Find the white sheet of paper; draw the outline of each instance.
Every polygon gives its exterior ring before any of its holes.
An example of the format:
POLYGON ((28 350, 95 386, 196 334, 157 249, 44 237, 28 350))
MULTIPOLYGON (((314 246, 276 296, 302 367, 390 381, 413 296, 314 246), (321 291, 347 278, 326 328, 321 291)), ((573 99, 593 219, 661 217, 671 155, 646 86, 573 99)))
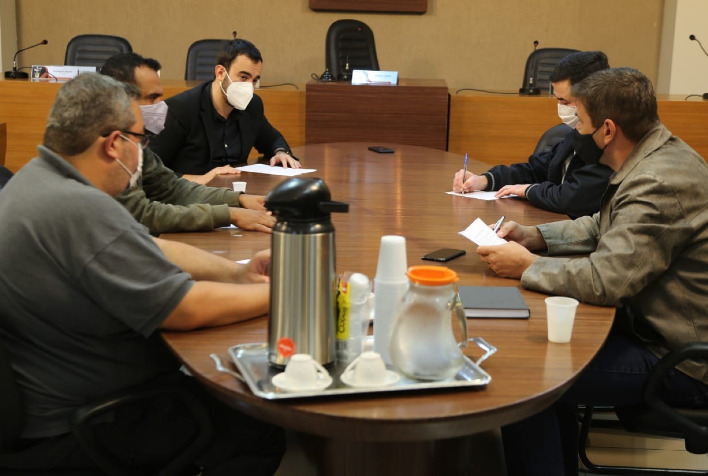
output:
MULTIPOLYGON (((463 193, 458 193, 451 191, 445 193, 452 195, 466 198, 470 198, 484 200, 495 200, 499 199, 495 197, 496 191, 478 191, 466 193, 462 194, 463 193)), ((518 196, 513 194, 501 198, 510 198, 518 196)))
POLYGON ((295 176, 308 173, 315 172, 317 169, 306 169, 302 168, 298 169, 271 166, 263 164, 254 164, 241 167, 236 167, 241 171, 283 176, 295 176))
POLYGON ((508 242, 504 239, 499 237, 478 217, 477 219, 464 230, 459 233, 479 246, 482 245, 498 245, 506 243, 508 242))

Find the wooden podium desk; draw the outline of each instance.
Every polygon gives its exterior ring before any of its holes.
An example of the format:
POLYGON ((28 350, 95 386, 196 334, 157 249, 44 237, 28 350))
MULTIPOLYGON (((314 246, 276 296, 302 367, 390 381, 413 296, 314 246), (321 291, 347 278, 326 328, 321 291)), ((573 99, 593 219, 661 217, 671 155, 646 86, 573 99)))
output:
MULTIPOLYGON (((464 91, 457 94, 451 89, 450 110, 449 151, 461 154, 469 153, 470 157, 486 162, 491 165, 525 162, 532 153, 541 135, 549 128, 560 123, 557 113, 557 101, 548 95, 530 96, 515 94, 496 94, 464 91)), ((699 153, 704 159, 708 160, 708 101, 696 100, 684 100, 685 96, 673 95, 658 95, 658 115, 667 128, 699 153)))
MULTIPOLYGON (((493 378, 485 390, 457 389, 270 401, 256 396, 232 376, 217 372, 208 354, 217 353, 229 364, 228 347, 249 342, 267 342, 267 317, 263 317, 223 327, 186 332, 162 332, 163 338, 188 369, 217 398, 249 414, 300 433, 321 475, 416 475, 501 474, 483 467, 485 452, 489 459, 500 453, 469 444, 471 440, 496 431, 502 425, 517 421, 549 406, 569 386, 602 345, 611 326, 615 309, 579 304, 570 344, 548 343, 544 294, 520 289, 532 313, 529 319, 467 319, 468 336, 482 336, 499 351, 481 365, 493 378)), ((310 144, 293 150, 305 167, 318 170, 303 177, 320 177, 326 182, 334 200, 349 202, 349 212, 332 214, 336 237, 336 272, 362 272, 371 278, 375 276, 381 235, 393 234, 405 236, 408 265, 426 264, 421 255, 442 247, 466 249, 468 254, 444 264, 458 273, 460 285, 519 286, 519 280, 498 278, 475 253, 476 246, 458 233, 478 217, 492 224, 502 215, 519 223, 536 224, 564 218, 531 206, 526 201, 511 199, 485 201, 448 195, 452 177, 449 171, 462 164, 462 156, 439 150, 384 142, 380 144, 395 149, 394 154, 379 154, 367 150, 367 143, 310 144)), ((233 229, 222 229, 211 232, 164 234, 163 238, 182 241, 234 260, 249 258, 255 251, 269 247, 270 235, 233 229)), ((249 194, 265 194, 285 178, 244 172, 239 179, 247 181, 249 194)), ((482 355, 482 350, 469 345, 464 352, 475 360, 482 355)), ((480 174, 488 165, 470 160, 469 169, 480 174)), ((231 185, 229 177, 222 185, 231 185)))
POLYGON ((370 146, 384 142, 391 142, 447 150, 448 106, 448 90, 444 80, 400 79, 398 85, 353 85, 348 82, 329 82, 309 81, 306 86, 306 144, 351 141, 368 142, 370 146))
MULTIPOLYGON (((0 77, 0 123, 7 123, 7 148, 5 166, 14 172, 18 171, 23 165, 37 155, 37 145, 41 144, 48 114, 59 87, 64 83, 48 82, 32 82, 28 80, 8 80, 0 77)), ((305 131, 304 126, 305 102, 305 93, 301 90, 296 90, 291 89, 271 89, 261 88, 255 92, 263 99, 266 115, 271 124, 280 131, 292 147, 304 144, 305 131)), ((181 80, 162 80, 165 99, 201 83, 181 80)), ((255 149, 252 154, 257 155, 255 149)))

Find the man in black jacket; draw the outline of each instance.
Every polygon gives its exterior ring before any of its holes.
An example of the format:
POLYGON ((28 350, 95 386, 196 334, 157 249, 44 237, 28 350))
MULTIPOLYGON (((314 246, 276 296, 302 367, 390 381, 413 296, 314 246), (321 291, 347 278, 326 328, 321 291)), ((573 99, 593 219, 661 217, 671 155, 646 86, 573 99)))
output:
POLYGON ((203 182, 203 176, 216 167, 245 165, 249 154, 253 147, 270 159, 271 165, 299 168, 299 162, 291 155, 289 146, 283 137, 266 119, 262 100, 253 93, 255 84, 260 79, 262 67, 262 57, 259 51, 250 41, 236 38, 228 44, 217 57, 214 80, 201 85, 165 100, 168 107, 164 130, 151 141, 151 149, 164 160, 164 164, 188 180, 203 182))
MULTIPOLYGON (((602 196, 606 188, 612 170, 585 157, 575 149, 573 142, 574 133, 569 129, 569 134, 550 150, 529 156, 529 161, 508 166, 499 165, 480 175, 467 172, 463 180, 464 170, 457 171, 453 181, 453 191, 459 193, 479 190, 496 191, 499 198, 513 194, 526 199, 535 206, 554 212, 567 214, 571 218, 593 214, 599 210, 602 196)), ((550 77, 558 104, 558 114, 562 121, 571 128, 575 128, 577 121, 574 98, 570 94, 571 85, 576 84, 594 72, 610 68, 606 55, 600 51, 574 53, 562 59, 555 68, 550 77)))

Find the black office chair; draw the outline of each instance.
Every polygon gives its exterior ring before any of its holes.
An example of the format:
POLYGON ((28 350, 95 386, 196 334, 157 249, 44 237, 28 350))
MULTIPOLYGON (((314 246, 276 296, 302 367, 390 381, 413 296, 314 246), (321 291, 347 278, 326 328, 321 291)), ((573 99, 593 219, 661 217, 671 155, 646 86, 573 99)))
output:
POLYGON ((132 47, 128 41, 124 38, 110 35, 94 34, 78 35, 71 39, 67 45, 64 63, 65 65, 82 66, 94 66, 98 69, 103 66, 106 60, 112 56, 119 53, 128 53, 132 52, 132 47))
POLYGON ((570 54, 578 52, 580 50, 564 48, 542 48, 533 51, 527 59, 524 71, 522 86, 519 92, 525 94, 538 94, 541 92, 548 92, 551 86, 549 77, 557 64, 561 59, 570 54))
POLYGON ((565 138, 573 129, 563 123, 562 123, 548 129, 540 138, 534 150, 534 154, 538 154, 549 150, 554 146, 565 138))
POLYGON ((188 50, 187 55, 185 73, 185 80, 191 80, 206 81, 214 78, 214 68, 216 64, 216 60, 219 53, 230 40, 212 39, 202 39, 191 44, 188 50))
MULTIPOLYGON (((696 454, 708 454, 708 409, 688 409, 671 407, 662 400, 658 391, 665 376, 679 363, 687 359, 708 361, 708 343, 691 343, 675 350, 664 356, 650 373, 644 388, 644 404, 614 408, 620 427, 630 432, 649 435, 683 439, 688 452, 696 454)), ((588 407, 582 410, 583 415, 579 441, 579 456, 584 465, 592 472, 607 475, 634 475, 663 474, 687 476, 700 474, 708 476, 708 471, 602 465, 591 462, 588 457, 586 449, 591 425, 599 422, 593 419, 594 408, 588 407)), ((618 421, 608 423, 604 420, 603 428, 610 426, 618 421)))
POLYGON ((331 24, 327 32, 326 41, 326 66, 337 79, 341 78, 348 61, 350 71, 355 69, 372 70, 379 70, 379 65, 377 57, 373 31, 363 22, 350 19, 341 19, 331 24))
MULTIPOLYGON (((213 435, 212 425, 206 410, 198 399, 182 387, 170 385, 148 385, 107 396, 77 408, 71 418, 72 431, 86 451, 105 474, 112 476, 160 475, 171 476, 179 474, 189 466, 190 462, 208 446, 213 435), (193 416, 199 428, 197 435, 179 455, 161 468, 127 468, 114 458, 93 432, 93 422, 102 422, 102 415, 140 400, 149 400, 157 397, 169 397, 187 413, 193 416)), ((6 475, 79 476, 96 476, 96 470, 67 469, 61 470, 25 469, 13 469, 11 468, 33 466, 27 462, 44 462, 46 455, 43 451, 41 442, 30 448, 18 448, 17 444, 23 423, 23 404, 20 391, 15 379, 15 375, 3 346, 0 345, 0 474, 6 475)))
POLYGON ((0 165, 0 189, 1 191, 13 175, 13 173, 3 165, 0 165))

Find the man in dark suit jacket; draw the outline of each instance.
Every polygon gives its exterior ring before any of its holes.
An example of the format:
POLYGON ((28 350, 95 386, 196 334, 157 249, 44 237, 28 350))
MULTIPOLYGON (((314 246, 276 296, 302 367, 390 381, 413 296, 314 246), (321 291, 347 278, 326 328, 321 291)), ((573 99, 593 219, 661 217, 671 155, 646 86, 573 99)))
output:
POLYGON ((526 199, 533 205, 553 212, 566 214, 571 218, 594 214, 599 210, 602 196, 606 188, 612 170, 575 150, 574 143, 576 122, 575 102, 570 93, 571 87, 596 71, 608 69, 609 65, 606 55, 599 51, 573 53, 563 58, 556 66, 550 77, 558 104, 558 116, 569 127, 567 136, 550 150, 531 155, 528 161, 507 166, 499 165, 480 175, 461 170, 454 175, 453 192, 471 192, 476 190, 497 191, 496 196, 500 198, 512 194, 526 199))
POLYGON ((151 141, 151 149, 164 160, 164 164, 188 180, 203 183, 208 172, 217 167, 222 167, 223 173, 233 173, 232 167, 246 164, 250 149, 254 147, 270 160, 271 165, 299 168, 299 162, 291 154, 287 143, 283 137, 266 119, 262 100, 253 93, 255 83, 261 78, 262 57, 259 51, 251 42, 241 39, 235 39, 227 44, 217 58, 214 80, 167 99, 168 110, 164 130, 151 141))

